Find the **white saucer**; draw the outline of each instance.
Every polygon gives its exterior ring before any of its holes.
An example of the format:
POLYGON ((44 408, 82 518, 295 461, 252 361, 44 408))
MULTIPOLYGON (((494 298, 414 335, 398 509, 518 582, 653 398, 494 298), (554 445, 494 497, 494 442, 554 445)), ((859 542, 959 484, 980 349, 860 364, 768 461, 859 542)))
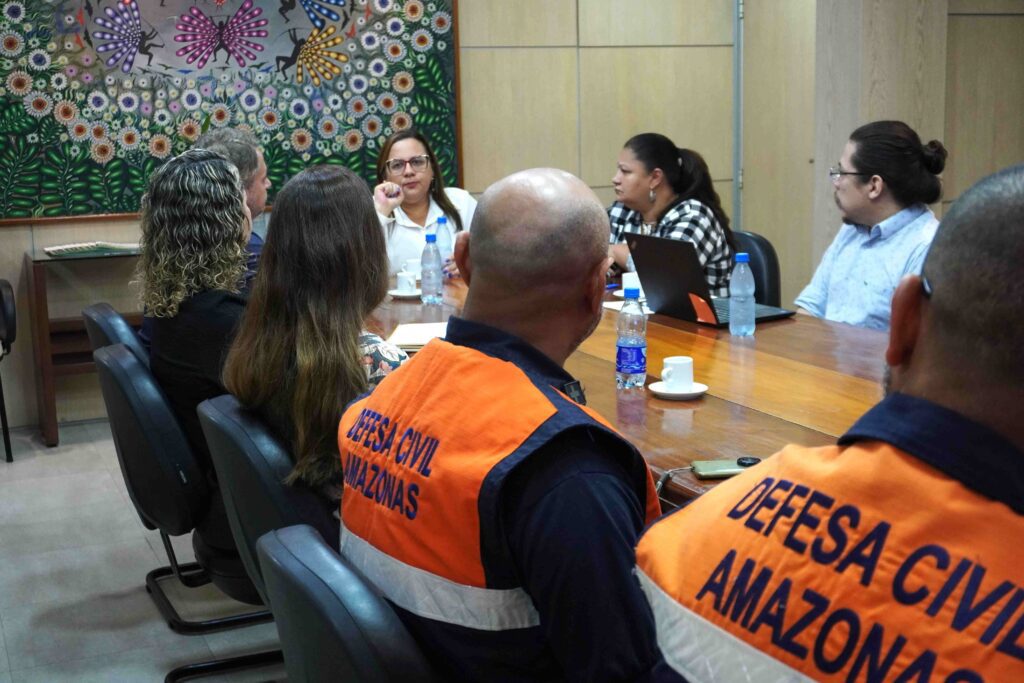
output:
MULTIPOLYGON (((624 289, 619 289, 612 292, 613 296, 620 298, 625 298, 624 289)), ((641 302, 645 302, 646 298, 645 296, 640 296, 639 301, 641 302)))
POLYGON ((388 290, 388 294, 393 298, 398 299, 417 299, 421 297, 421 289, 417 289, 406 291, 396 289, 388 290))
POLYGON ((658 397, 663 399, 672 400, 689 400, 697 398, 707 392, 708 386, 694 381, 689 391, 681 392, 667 390, 664 382, 658 381, 648 385, 648 389, 658 397))

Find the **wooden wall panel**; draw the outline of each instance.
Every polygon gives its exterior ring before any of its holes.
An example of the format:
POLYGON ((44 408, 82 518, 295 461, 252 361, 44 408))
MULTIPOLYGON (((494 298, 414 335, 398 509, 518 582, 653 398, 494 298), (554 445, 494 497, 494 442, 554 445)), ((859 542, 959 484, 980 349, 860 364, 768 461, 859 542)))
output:
POLYGON ((744 33, 744 80, 743 215, 745 225, 736 227, 762 234, 771 241, 779 256, 781 269, 782 301, 788 305, 810 279, 815 265, 810 250, 815 181, 814 174, 814 72, 815 0, 747 0, 744 33))
POLYGON ((465 0, 458 5, 459 37, 461 47, 551 46, 575 46, 577 42, 576 0, 518 0, 514 2, 481 2, 477 0, 465 0))
POLYGON ((580 51, 581 114, 580 118, 582 178, 593 186, 608 186, 614 172, 617 155, 624 142, 634 134, 651 131, 666 134, 679 146, 696 149, 706 158, 714 178, 729 179, 732 174, 732 47, 702 48, 589 48, 580 51), (651 87, 651 75, 656 75, 660 87, 651 87))
POLYGON ((1024 160, 1024 15, 1010 16, 951 16, 949 23, 947 74, 946 125, 945 142, 951 152, 944 179, 944 200, 953 200, 972 184, 994 171, 1024 160))
POLYGON ((663 45, 731 45, 733 41, 733 2, 729 0, 644 0, 640 2, 624 2, 620 0, 579 0, 579 18, 580 44, 584 46, 663 45))
POLYGON ((10 355, 4 358, 0 365, 9 424, 13 427, 36 423, 35 365, 32 350, 32 332, 28 299, 28 284, 23 268, 24 253, 32 249, 32 229, 28 226, 0 228, 0 277, 9 281, 15 291, 17 320, 17 336, 10 355))
POLYGON ((462 138, 465 187, 472 192, 480 192, 493 182, 512 172, 536 166, 553 166, 578 174, 577 50, 573 48, 544 48, 516 49, 496 48, 492 49, 465 49, 461 51, 462 115, 462 138))

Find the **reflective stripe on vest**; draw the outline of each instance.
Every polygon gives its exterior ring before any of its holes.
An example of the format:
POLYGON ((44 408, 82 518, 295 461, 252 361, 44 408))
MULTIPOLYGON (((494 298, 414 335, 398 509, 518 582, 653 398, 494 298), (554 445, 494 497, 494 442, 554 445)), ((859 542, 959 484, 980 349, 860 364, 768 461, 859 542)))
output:
POLYGON ((527 628, 540 625, 540 617, 529 596, 521 589, 489 589, 463 585, 412 566, 383 553, 342 526, 340 551, 342 555, 391 601, 408 611, 423 617, 451 624, 487 631, 527 628))
POLYGON ((668 663, 692 682, 717 681, 750 680, 788 680, 797 673, 821 681, 871 680, 928 682, 1024 681, 1024 559, 1019 543, 1024 537, 1024 518, 1000 502, 985 498, 916 458, 884 443, 864 441, 845 447, 808 449, 792 446, 720 486, 686 508, 660 520, 645 533, 637 547, 638 574, 654 610, 658 638, 668 663))
MULTIPOLYGON (((471 348, 434 340, 363 398, 350 405, 340 421, 338 439, 346 481, 341 506, 348 553, 388 599, 421 616, 483 630, 522 628, 539 624, 536 610, 520 585, 500 525, 500 495, 506 476, 547 442, 567 429, 584 426, 618 435, 603 422, 550 387, 537 385, 517 366, 471 348)), ((645 480, 633 482, 639 496, 646 496, 647 524, 660 514, 651 476, 638 453, 622 440, 622 456, 633 458, 645 480)))
POLYGON ((657 641, 667 663, 690 681, 713 681, 722 683, 809 682, 814 680, 796 671, 682 606, 666 593, 643 572, 637 571, 639 582, 651 605, 657 627, 657 641))

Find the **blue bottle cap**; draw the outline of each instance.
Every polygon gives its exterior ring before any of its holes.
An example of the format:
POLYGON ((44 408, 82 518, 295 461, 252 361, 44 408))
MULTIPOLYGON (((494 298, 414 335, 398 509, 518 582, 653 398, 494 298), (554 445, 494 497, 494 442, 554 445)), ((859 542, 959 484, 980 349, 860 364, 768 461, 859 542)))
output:
POLYGON ((639 288, 626 288, 624 291, 624 299, 639 299, 639 288))
POLYGON ((437 223, 439 226, 442 225, 446 225, 447 223, 447 218, 446 216, 442 216, 437 219, 437 223))
POLYGON ((736 253, 735 258, 736 263, 749 263, 749 254, 744 252, 736 253))
POLYGON ((431 243, 436 243, 436 241, 437 237, 435 233, 429 233, 427 234, 426 235, 426 243, 430 244, 431 243))

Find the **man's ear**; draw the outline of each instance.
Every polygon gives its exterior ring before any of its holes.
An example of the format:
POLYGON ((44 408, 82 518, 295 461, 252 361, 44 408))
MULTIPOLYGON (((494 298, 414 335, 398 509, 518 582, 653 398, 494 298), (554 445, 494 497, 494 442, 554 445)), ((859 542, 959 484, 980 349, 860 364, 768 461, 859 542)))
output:
POLYGON ((885 188, 885 181, 881 176, 873 175, 868 181, 869 186, 868 195, 870 199, 877 199, 882 193, 885 188))
POLYGON ((926 298, 920 275, 907 275, 902 278, 894 293, 891 306, 889 341, 885 356, 887 364, 894 368, 908 364, 917 345, 921 326, 921 319, 926 298))
POLYGON ((592 313, 596 313, 600 312, 606 290, 607 278, 607 272, 613 262, 612 257, 607 257, 598 262, 587 278, 587 287, 585 293, 586 300, 592 313))
POLYGON ((470 233, 466 231, 461 231, 457 236, 453 254, 460 275, 468 287, 471 277, 470 240, 470 233))

